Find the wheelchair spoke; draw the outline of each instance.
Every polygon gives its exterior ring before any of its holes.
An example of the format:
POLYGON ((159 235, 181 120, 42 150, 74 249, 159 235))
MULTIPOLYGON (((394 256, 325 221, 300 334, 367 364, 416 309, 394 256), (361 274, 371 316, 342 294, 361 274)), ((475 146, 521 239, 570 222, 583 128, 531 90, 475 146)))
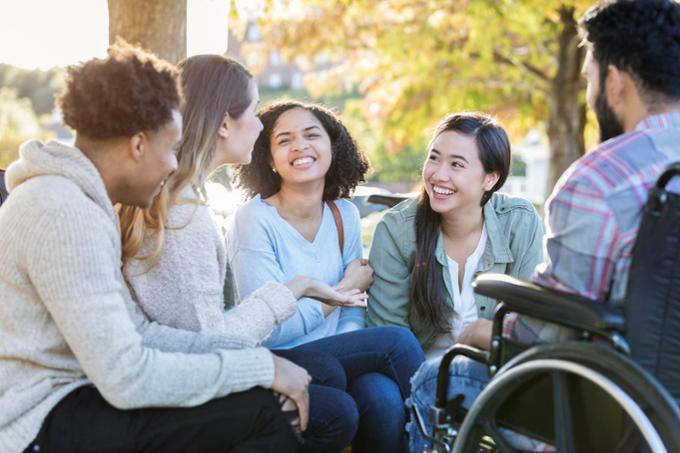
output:
POLYGON ((630 420, 626 420, 625 430, 621 439, 613 451, 616 453, 630 453, 634 452, 639 453, 646 453, 650 451, 647 445, 642 438, 635 424, 630 422, 630 420))
POLYGON ((574 453, 574 438, 573 421, 568 387, 567 376, 562 372, 554 371, 550 373, 553 387, 554 415, 554 422, 555 438, 557 451, 567 453, 574 453))

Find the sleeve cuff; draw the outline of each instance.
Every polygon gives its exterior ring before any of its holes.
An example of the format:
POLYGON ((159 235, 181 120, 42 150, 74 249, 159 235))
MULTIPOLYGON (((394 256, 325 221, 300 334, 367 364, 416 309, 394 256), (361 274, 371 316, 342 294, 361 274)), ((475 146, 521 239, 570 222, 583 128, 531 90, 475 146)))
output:
POLYGON ((229 373, 230 380, 229 385, 234 388, 234 391, 242 391, 256 386, 260 386, 266 388, 271 388, 274 380, 275 374, 273 355, 267 348, 260 348, 224 351, 229 355, 227 365, 231 369, 229 373))
POLYGON ((291 290, 285 285, 278 283, 270 282, 265 285, 254 292, 250 297, 255 297, 265 302, 274 315, 277 324, 279 324, 293 315, 297 309, 297 300, 291 290))

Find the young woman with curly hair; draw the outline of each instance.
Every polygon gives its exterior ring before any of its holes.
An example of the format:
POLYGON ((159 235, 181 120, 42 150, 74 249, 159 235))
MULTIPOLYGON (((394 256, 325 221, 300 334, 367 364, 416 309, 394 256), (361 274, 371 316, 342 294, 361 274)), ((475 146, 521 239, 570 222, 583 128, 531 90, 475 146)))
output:
MULTIPOLYGON (((255 145, 251 163, 237 168, 238 181, 252 198, 236 212, 233 225, 228 234, 228 251, 240 293, 245 297, 267 281, 282 281, 300 272, 331 284, 341 290, 349 286, 364 289, 370 284, 372 270, 362 262, 358 211, 346 198, 362 179, 369 165, 345 127, 333 113, 323 107, 291 101, 272 104, 260 114, 263 130, 255 145)), ((394 452, 404 449, 405 398, 409 396, 409 379, 424 358, 415 338, 407 329, 395 328, 364 329, 363 309, 325 306, 318 298, 305 298, 298 303, 297 312, 277 328, 265 344, 271 347, 286 348, 305 353, 325 352, 339 359, 347 376, 347 390, 356 402, 359 412, 359 430, 353 444, 353 451, 394 452)))

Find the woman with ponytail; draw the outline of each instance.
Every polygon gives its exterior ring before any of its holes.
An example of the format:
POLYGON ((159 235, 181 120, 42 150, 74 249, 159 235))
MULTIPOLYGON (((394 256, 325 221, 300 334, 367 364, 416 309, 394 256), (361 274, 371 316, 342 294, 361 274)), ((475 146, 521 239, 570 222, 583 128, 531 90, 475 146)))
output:
POLYGON ((510 171, 511 151, 506 132, 489 116, 476 113, 459 113, 447 116, 438 125, 431 141, 422 174, 424 183, 419 198, 405 201, 388 211, 376 229, 368 261, 374 270, 374 281, 369 290, 368 326, 395 325, 409 327, 416 334, 428 358, 439 357, 452 344, 460 342, 486 349, 490 339, 492 318, 496 301, 473 294, 471 283, 477 274, 487 272, 503 273, 527 279, 536 265, 542 261, 541 241, 543 230, 539 217, 529 201, 496 192, 504 183, 510 171))

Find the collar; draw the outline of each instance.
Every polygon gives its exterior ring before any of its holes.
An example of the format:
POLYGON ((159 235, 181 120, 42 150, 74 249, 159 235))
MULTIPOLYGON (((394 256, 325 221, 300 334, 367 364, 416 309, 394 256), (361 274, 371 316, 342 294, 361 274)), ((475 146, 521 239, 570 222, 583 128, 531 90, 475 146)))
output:
MULTIPOLYGON (((514 262, 514 258, 509 248, 507 239, 501 230, 497 214, 493 205, 493 197, 483 206, 483 212, 486 230, 487 230, 487 239, 484 251, 478 265, 478 271, 483 272, 489 270, 495 263, 510 263, 514 262)), ((448 267, 448 262, 446 253, 443 242, 443 234, 440 230, 435 251, 437 261, 444 267, 448 267)))
POLYGON ((680 111, 675 111, 671 112, 663 113, 648 116, 637 124, 634 130, 637 131, 643 131, 647 129, 653 129, 675 127, 680 127, 680 111))

